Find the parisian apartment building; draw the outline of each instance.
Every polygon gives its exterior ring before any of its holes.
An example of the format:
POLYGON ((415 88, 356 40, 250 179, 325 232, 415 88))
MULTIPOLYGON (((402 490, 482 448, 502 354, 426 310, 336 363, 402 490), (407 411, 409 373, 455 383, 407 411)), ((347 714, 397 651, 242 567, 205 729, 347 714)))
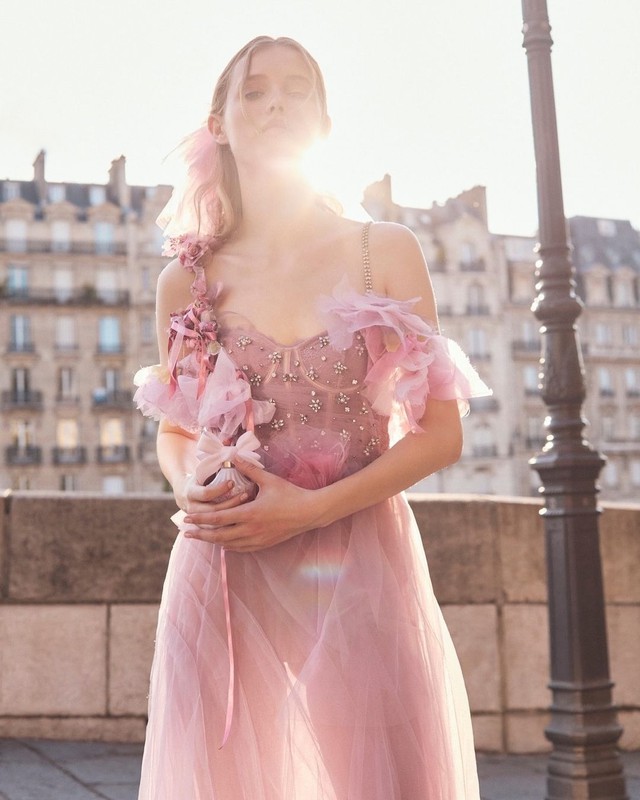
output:
MULTIPOLYGON (((158 361, 154 311, 155 283, 166 261, 161 255, 161 234, 154 221, 171 193, 169 186, 132 186, 127 183, 124 156, 112 162, 105 185, 50 182, 45 177, 45 153, 35 158, 33 181, 0 180, 0 345, 3 355, 0 388, 1 437, 0 489, 89 491, 105 493, 154 492, 167 489, 155 457, 156 425, 134 409, 132 378, 138 367, 158 361)), ((539 481, 527 462, 544 445, 544 408, 539 391, 540 327, 530 309, 534 296, 535 237, 496 235, 489 231, 485 188, 479 186, 425 209, 402 207, 393 201, 389 176, 365 190, 364 205, 373 219, 399 221, 415 231, 429 263, 443 332, 460 343, 494 394, 474 401, 465 422, 465 448, 460 462, 421 483, 417 489, 433 492, 470 492, 524 496, 536 494, 539 481)), ((576 217, 569 220, 578 293, 586 305, 578 323, 586 374, 586 438, 608 458, 600 480, 604 500, 635 500, 640 494, 640 237, 628 221, 576 217)))

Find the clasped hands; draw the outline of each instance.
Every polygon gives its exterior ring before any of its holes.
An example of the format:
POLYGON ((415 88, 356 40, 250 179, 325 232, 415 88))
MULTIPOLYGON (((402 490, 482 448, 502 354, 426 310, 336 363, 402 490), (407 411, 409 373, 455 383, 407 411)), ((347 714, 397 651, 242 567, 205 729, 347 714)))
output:
POLYGON ((182 491, 183 503, 179 503, 186 511, 185 524, 198 527, 184 532, 185 537, 198 539, 221 545, 227 550, 238 552, 253 552, 276 545, 312 528, 319 527, 322 513, 320 491, 302 488, 265 470, 245 458, 236 456, 232 462, 235 468, 258 486, 256 499, 249 500, 247 494, 238 495, 225 500, 219 500, 232 488, 232 484, 221 484, 217 486, 203 486, 198 484, 194 476, 189 476, 182 491))

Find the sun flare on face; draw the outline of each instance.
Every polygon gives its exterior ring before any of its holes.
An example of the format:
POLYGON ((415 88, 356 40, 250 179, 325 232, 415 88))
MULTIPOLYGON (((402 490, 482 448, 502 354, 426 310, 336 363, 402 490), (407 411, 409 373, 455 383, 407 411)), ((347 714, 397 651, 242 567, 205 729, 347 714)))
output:
POLYGON ((302 156, 300 164, 300 169, 305 178, 318 194, 335 199, 342 208, 344 217, 365 221, 370 217, 360 205, 364 186, 354 177, 350 158, 340 158, 340 151, 331 139, 322 138, 313 143, 302 156))

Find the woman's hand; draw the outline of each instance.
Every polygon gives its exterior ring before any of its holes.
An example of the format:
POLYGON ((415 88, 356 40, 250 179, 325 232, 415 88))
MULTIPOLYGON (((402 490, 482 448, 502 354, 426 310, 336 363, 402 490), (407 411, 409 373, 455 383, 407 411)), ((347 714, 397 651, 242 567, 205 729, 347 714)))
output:
POLYGON ((259 487, 256 499, 247 503, 247 495, 241 495, 234 507, 224 502, 213 507, 199 502, 189 509, 183 522, 198 526, 199 532, 184 535, 219 544, 227 550, 238 552, 250 552, 265 549, 287 540, 298 534, 318 526, 322 511, 319 492, 301 488, 237 456, 233 462, 235 467, 259 487))
POLYGON ((213 504, 217 510, 233 508, 246 501, 246 496, 237 495, 225 500, 220 499, 235 486, 231 481, 215 486, 201 486, 196 480, 194 475, 188 474, 174 486, 174 497, 179 508, 187 513, 200 513, 211 511, 213 504))

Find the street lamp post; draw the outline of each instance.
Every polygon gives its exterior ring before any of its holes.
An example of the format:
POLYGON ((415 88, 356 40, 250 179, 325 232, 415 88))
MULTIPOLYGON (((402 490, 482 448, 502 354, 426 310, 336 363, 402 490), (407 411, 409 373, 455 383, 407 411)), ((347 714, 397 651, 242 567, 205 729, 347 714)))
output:
POLYGON ((575 324, 583 306, 576 295, 564 214, 551 62, 551 39, 546 0, 522 0, 524 47, 527 53, 537 176, 539 220, 539 259, 536 265, 536 297, 532 308, 542 327, 541 392, 548 412, 545 421, 547 440, 543 450, 529 462, 540 475, 544 509, 548 579, 552 701, 551 720, 545 732, 552 745, 547 774, 547 800, 627 800, 623 767, 616 748, 621 732, 611 695, 599 537, 596 481, 605 460, 583 438, 584 419, 581 412, 585 396, 584 372, 575 324))

